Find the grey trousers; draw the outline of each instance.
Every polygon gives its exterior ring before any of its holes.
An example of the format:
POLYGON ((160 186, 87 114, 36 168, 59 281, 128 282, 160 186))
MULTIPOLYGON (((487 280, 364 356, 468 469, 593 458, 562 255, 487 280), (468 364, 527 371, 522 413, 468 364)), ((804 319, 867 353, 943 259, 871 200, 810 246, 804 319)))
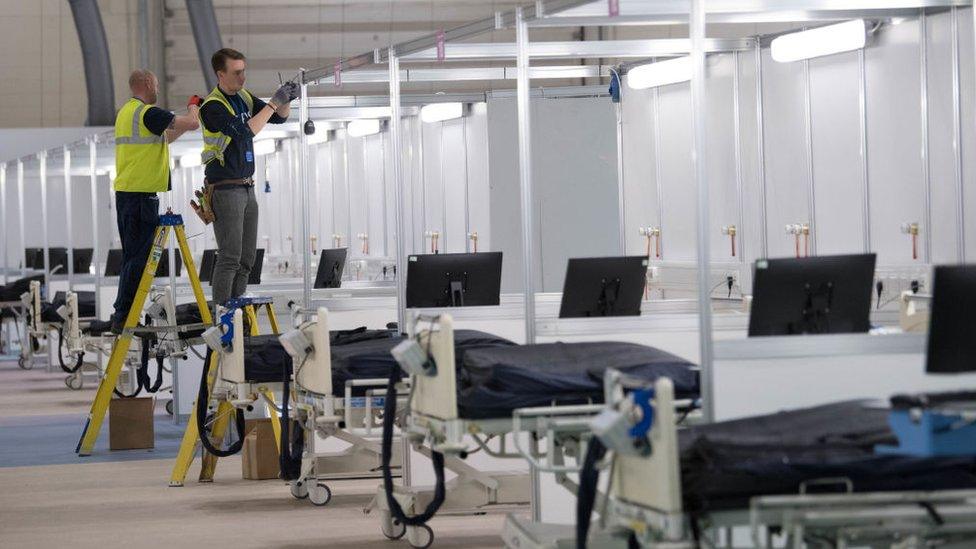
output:
POLYGON ((212 208, 215 215, 214 232, 218 248, 217 258, 211 282, 214 303, 221 304, 245 293, 248 279, 256 256, 258 221, 258 206, 253 186, 233 186, 215 189, 212 196, 212 208))

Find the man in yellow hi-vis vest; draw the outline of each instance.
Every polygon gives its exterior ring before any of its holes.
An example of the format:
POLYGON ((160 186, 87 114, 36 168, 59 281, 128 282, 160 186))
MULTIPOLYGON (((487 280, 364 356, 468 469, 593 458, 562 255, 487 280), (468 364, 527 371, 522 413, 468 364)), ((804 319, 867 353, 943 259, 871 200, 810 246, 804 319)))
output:
POLYGON ((168 143, 174 141, 184 133, 198 128, 198 98, 190 101, 187 114, 178 116, 170 111, 154 106, 158 98, 158 80, 151 71, 139 69, 132 72, 128 81, 133 96, 118 110, 115 127, 116 174, 114 185, 118 228, 122 245, 122 262, 117 296, 111 321, 111 332, 120 334, 138 287, 139 281, 148 258, 159 216, 159 201, 157 193, 170 190, 170 163, 168 143))
POLYGON ((204 141, 202 160, 205 164, 205 182, 210 192, 210 208, 214 216, 213 225, 218 251, 211 282, 214 303, 221 304, 244 293, 256 255, 258 219, 258 207, 255 194, 253 176, 255 169, 254 138, 268 123, 277 124, 284 123, 290 112, 290 101, 298 97, 298 86, 291 82, 283 84, 266 103, 244 88, 246 65, 245 55, 235 50, 225 47, 212 55, 212 67, 218 77, 218 85, 206 98, 200 112, 204 141))

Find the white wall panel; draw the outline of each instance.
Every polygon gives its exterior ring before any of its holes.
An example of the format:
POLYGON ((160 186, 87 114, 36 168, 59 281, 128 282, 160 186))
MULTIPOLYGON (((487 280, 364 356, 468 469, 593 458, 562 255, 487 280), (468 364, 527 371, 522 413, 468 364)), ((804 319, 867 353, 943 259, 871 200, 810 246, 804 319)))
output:
POLYGON ((908 21, 899 25, 884 27, 875 36, 876 43, 865 50, 867 84, 868 162, 871 202, 871 229, 873 250, 878 254, 878 264, 906 264, 912 262, 910 245, 906 236, 900 233, 900 223, 918 222, 922 219, 924 199, 922 180, 923 172, 920 152, 922 145, 920 115, 919 27, 917 21, 908 21))
POLYGON ((768 257, 789 257, 795 254, 793 238, 783 231, 786 224, 810 222, 808 204, 808 176, 806 162, 808 151, 805 136, 805 106, 804 99, 805 81, 802 63, 776 63, 770 58, 769 49, 762 52, 764 74, 763 83, 764 117, 764 148, 766 183, 768 257))
POLYGON ((922 230, 929 230, 932 245, 931 261, 935 263, 955 262, 957 258, 957 231, 955 157, 953 147, 954 135, 952 42, 950 14, 946 12, 927 17, 928 41, 926 55, 927 74, 929 158, 928 165, 931 190, 932 226, 928 229, 923 226, 922 230))
POLYGON ((369 236, 369 245, 370 255, 381 257, 387 255, 385 236, 386 221, 384 217, 385 205, 386 170, 385 161, 385 132, 364 138, 364 172, 366 177, 363 187, 363 196, 366 208, 366 216, 365 231, 369 236))
MULTIPOLYGON (((755 55, 753 51, 739 53, 739 113, 740 135, 739 148, 742 182, 743 226, 740 230, 739 242, 743 261, 750 263, 764 255, 762 249, 763 217, 764 213, 762 209, 763 193, 759 162, 759 137, 757 111, 757 88, 755 55)), ((739 282, 743 288, 751 288, 751 271, 747 268, 743 274, 750 279, 739 282)))
POLYGON ((346 248, 355 246, 355 233, 351 231, 350 222, 348 171, 347 152, 349 141, 345 136, 345 130, 336 132, 338 139, 332 143, 331 148, 333 187, 333 207, 334 232, 341 237, 341 245, 346 248))
POLYGON ((694 168, 691 152, 692 143, 691 100, 688 83, 681 83, 658 88, 659 100, 658 110, 661 124, 660 163, 662 211, 662 258, 666 260, 690 261, 696 259, 696 240, 697 228, 696 217, 697 191, 694 182, 694 168))
POLYGON ((317 194, 317 198, 313 203, 313 217, 318 219, 317 244, 318 250, 333 248, 332 236, 335 232, 334 217, 335 198, 334 193, 334 160, 332 150, 337 145, 332 141, 312 147, 316 176, 314 181, 317 194))
MULTIPOLYGON (((490 211, 490 192, 489 147, 487 128, 487 103, 477 103, 472 105, 469 114, 465 119, 468 192, 468 231, 478 232, 478 251, 492 251, 490 211)), ((473 246, 469 245, 469 250, 473 250, 473 246)))
POLYGON ((364 150, 364 138, 347 138, 347 143, 349 206, 351 229, 349 240, 350 252, 350 257, 362 257, 362 242, 359 238, 360 233, 368 232, 368 207, 366 193, 366 183, 367 177, 364 150))
POLYGON ((812 225, 816 233, 816 247, 818 255, 864 252, 863 193, 859 96, 860 68, 857 51, 810 60, 810 84, 814 189, 817 216, 812 225))
MULTIPOLYGON (((715 260, 737 261, 740 256, 732 257, 730 238, 721 232, 723 226, 740 225, 738 179, 736 163, 735 119, 733 78, 734 60, 731 54, 709 55, 707 59, 706 106, 707 111, 706 130, 706 175, 709 187, 710 205, 710 229, 709 233, 711 257, 715 260)), ((692 202, 692 209, 684 213, 692 219, 696 218, 693 214, 697 207, 697 186, 690 184, 693 179, 689 179, 684 186, 696 193, 692 202)), ((694 239, 698 228, 690 234, 694 239)), ((686 123, 691 127, 691 118, 686 123)))
POLYGON ((622 131, 621 152, 623 156, 625 254, 642 255, 647 252, 646 238, 639 234, 640 227, 653 227, 659 225, 654 138, 655 134, 653 89, 635 90, 626 85, 626 75, 621 90, 622 131))
POLYGON ((467 189, 469 184, 465 132, 466 121, 462 118, 431 124, 440 134, 439 140, 440 146, 440 188, 443 193, 442 212, 444 224, 441 240, 441 251, 445 253, 461 253, 466 251, 467 216, 467 189))
POLYGON ((958 13, 959 59, 960 71, 962 139, 961 146, 963 165, 963 198, 965 209, 964 220, 965 261, 970 262, 976 260, 976 66, 976 41, 974 41, 974 19, 972 9, 960 9, 958 13))

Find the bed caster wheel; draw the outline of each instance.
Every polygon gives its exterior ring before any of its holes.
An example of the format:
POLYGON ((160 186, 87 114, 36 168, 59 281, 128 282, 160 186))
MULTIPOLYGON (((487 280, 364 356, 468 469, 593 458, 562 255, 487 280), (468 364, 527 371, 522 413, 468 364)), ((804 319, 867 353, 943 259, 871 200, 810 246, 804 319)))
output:
POLYGON ((309 501, 317 506, 323 506, 328 504, 331 500, 332 494, 330 489, 325 484, 319 483, 318 484, 310 485, 307 489, 309 501))
POLYGON ((165 410, 168 415, 174 415, 174 407, 173 400, 170 400, 165 402, 165 410))
POLYGON ((380 519, 381 525, 381 531, 386 538, 392 540, 400 540, 406 533, 406 526, 398 521, 393 519, 389 511, 381 511, 380 519))
POLYGON ((297 499, 306 499, 309 495, 307 485, 304 481, 293 481, 290 485, 290 491, 291 495, 297 499))
POLYGON ((434 540, 434 535, 432 529, 426 525, 420 525, 422 526, 411 527, 408 529, 407 536, 407 540, 410 546, 416 549, 426 549, 432 545, 434 540))
POLYGON ((33 363, 25 357, 19 357, 18 362, 18 366, 22 369, 27 370, 31 370, 33 367, 33 363))
POLYGON ((73 390, 80 390, 83 386, 83 380, 80 375, 71 375, 66 377, 65 382, 67 387, 73 390))

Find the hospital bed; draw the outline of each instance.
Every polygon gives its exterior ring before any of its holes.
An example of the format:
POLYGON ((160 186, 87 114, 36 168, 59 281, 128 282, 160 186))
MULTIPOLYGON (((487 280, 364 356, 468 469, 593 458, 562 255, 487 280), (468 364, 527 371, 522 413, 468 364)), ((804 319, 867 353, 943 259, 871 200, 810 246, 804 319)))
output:
MULTIPOLYGON (((295 412, 303 427, 305 435, 301 473, 291 484, 293 496, 301 498, 308 497, 317 505, 328 503, 329 488, 318 480, 344 478, 379 478, 381 449, 379 433, 388 395, 394 394, 399 403, 404 403, 406 392, 389 392, 387 385, 390 371, 398 368, 390 352, 403 338, 396 329, 328 331, 328 309, 320 308, 317 312, 317 321, 303 324, 298 330, 286 333, 280 340, 292 356, 295 366, 295 412), (352 445, 344 451, 316 455, 313 446, 315 433, 327 438, 334 437, 352 445)), ((459 356, 472 349, 515 345, 510 341, 485 333, 472 330, 458 331, 455 343, 459 356)), ((402 454, 390 457, 389 469, 400 469, 402 461, 402 454)), ((403 408, 394 404, 393 415, 403 408)))
POLYGON ((0 324, 7 333, 0 345, 11 344, 13 339, 8 331, 12 328, 17 335, 17 339, 21 350, 18 362, 19 366, 24 369, 29 369, 33 367, 33 363, 28 363, 24 354, 24 346, 36 346, 37 342, 30 340, 26 333, 28 325, 27 316, 28 316, 30 283, 35 281, 43 282, 44 278, 43 273, 18 279, 0 287, 0 324), (20 327, 24 327, 23 334, 20 327))
MULTIPOLYGON (((393 351, 402 369, 410 374, 410 398, 404 428, 411 443, 432 458, 437 479, 434 487, 394 486, 388 474, 376 497, 384 536, 394 539, 404 536, 413 547, 426 547, 433 541, 433 532, 425 523, 439 511, 459 514, 518 509, 531 502, 532 482, 524 472, 488 472, 475 469, 462 461, 469 453, 480 449, 495 457, 511 458, 526 455, 539 462, 548 462, 561 485, 575 492, 576 486, 566 474, 569 460, 581 460, 581 437, 589 427, 583 420, 598 411, 603 398, 602 372, 614 365, 647 382, 662 377, 674 379, 689 410, 698 396, 698 373, 695 365, 668 353, 641 345, 614 342, 558 343, 469 350, 456 367, 442 367, 455 364, 454 328, 450 314, 437 317, 418 316, 410 331, 414 333, 419 322, 428 326, 393 351), (547 454, 539 453, 539 440, 549 436, 547 454), (507 450, 505 436, 512 434, 517 451, 507 450), (533 432, 527 449, 521 441, 523 431, 533 432), (449 482, 444 482, 445 469, 458 475, 449 482), (499 439, 498 449, 489 448, 489 438, 499 439), (473 438, 477 446, 470 448, 466 436, 473 438)), ((384 465, 392 429, 392 413, 384 414, 384 465)), ((392 372, 387 387, 394 388, 398 372, 392 372)))

